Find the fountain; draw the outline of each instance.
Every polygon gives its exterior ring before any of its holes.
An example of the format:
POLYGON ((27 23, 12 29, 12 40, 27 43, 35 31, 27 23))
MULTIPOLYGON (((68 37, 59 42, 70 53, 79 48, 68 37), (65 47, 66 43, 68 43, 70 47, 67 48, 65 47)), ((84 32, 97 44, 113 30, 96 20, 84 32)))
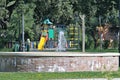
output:
POLYGON ((62 31, 60 31, 58 37, 58 42, 57 51, 65 51, 66 49, 66 41, 67 43, 65 36, 64 37, 64 32, 62 31))

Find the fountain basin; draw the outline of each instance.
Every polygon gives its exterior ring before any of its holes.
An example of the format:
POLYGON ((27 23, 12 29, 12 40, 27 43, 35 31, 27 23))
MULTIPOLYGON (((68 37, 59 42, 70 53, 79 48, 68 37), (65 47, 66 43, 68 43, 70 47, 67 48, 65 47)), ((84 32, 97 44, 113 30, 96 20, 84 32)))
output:
POLYGON ((117 71, 119 68, 119 53, 90 53, 72 52, 0 52, 0 72, 71 72, 88 71, 117 71))

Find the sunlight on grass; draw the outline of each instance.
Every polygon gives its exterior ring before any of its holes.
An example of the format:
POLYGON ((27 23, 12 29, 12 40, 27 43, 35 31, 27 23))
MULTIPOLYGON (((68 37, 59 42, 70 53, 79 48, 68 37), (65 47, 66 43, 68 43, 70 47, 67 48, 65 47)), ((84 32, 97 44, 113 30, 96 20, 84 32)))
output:
MULTIPOLYGON (((105 73, 99 72, 51 72, 53 73, 49 72, 39 72, 41 73, 35 72, 4 72, 6 73, 2 72, 0 74, 0 80, 41 80, 56 79, 72 79, 87 78, 104 78, 107 76, 104 76, 109 74, 109 72, 103 72, 105 73)), ((115 71, 111 72, 111 74, 107 77, 112 76, 113 78, 117 77, 120 77, 120 71, 116 71, 114 72, 115 71)))

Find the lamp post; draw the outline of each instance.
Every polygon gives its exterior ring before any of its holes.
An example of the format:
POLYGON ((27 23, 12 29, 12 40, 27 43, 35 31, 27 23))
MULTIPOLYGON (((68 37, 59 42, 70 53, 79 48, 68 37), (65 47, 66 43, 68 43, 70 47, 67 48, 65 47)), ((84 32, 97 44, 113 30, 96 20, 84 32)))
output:
POLYGON ((19 35, 18 39, 19 37, 19 44, 21 44, 21 35, 20 37, 21 33, 20 35, 21 31, 21 20, 20 16, 21 18, 21 12, 20 14, 21 10, 18 8, 17 9, 17 13, 19 13, 18 16, 19 19, 20 18, 19 20, 18 18, 18 25, 19 33, 18 37, 19 35))
POLYGON ((20 0, 20 6, 22 19, 22 27, 21 25, 22 29, 22 50, 24 53, 25 49, 25 45, 24 34, 24 1, 22 0, 20 0))
POLYGON ((25 51, 25 47, 24 36, 24 12, 22 12, 22 43, 23 53, 25 51))

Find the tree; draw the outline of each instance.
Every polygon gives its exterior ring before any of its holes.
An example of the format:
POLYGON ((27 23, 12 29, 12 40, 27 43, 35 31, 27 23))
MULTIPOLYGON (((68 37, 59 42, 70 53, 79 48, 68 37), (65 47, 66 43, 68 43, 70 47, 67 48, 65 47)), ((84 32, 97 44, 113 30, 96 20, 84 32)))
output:
POLYGON ((24 10, 23 7, 22 9, 23 5, 19 4, 18 3, 18 7, 16 7, 16 10, 15 8, 12 14, 10 24, 12 24, 8 27, 12 28, 16 41, 17 39, 18 41, 21 36, 22 30, 21 32, 22 26, 22 21, 21 23, 22 17, 21 13, 22 15, 21 11, 23 9, 24 11, 25 21, 25 41, 28 37, 29 38, 33 40, 34 36, 34 34, 32 30, 34 22, 33 18, 32 14, 33 16, 33 11, 35 7, 34 3, 26 3, 26 5, 24 5, 24 6, 24 10), (20 28, 20 33, 19 31, 20 28))
POLYGON ((72 19, 73 13, 72 5, 71 5, 69 0, 63 1, 65 0, 47 0, 49 1, 43 0, 39 0, 41 1, 36 1, 36 6, 34 16, 35 22, 38 23, 42 22, 44 19, 49 18, 50 18, 50 21, 51 19, 53 23, 68 24, 69 24, 70 20, 72 19))
MULTIPOLYGON (((25 7, 24 5, 25 11, 25 38, 30 37, 33 41, 36 37, 36 39, 39 37, 34 36, 34 35, 39 33, 39 31, 37 31, 44 20, 44 19, 48 18, 55 24, 62 24, 69 25, 70 23, 74 23, 75 19, 75 15, 76 11, 79 15, 84 14, 85 14, 86 28, 86 34, 87 36, 91 36, 93 39, 94 43, 96 43, 96 35, 92 34, 95 33, 96 33, 95 30, 97 25, 107 22, 113 24, 115 24, 116 27, 118 24, 118 3, 119 0, 47 0, 11 0, 1 0, 0 7, 1 11, 0 9, 0 27, 4 27, 2 28, 6 29, 7 33, 8 34, 4 34, 12 38, 14 39, 12 40, 18 40, 20 36, 19 33, 19 25, 21 28, 21 15, 16 13, 20 12, 19 13, 22 11, 18 11, 20 7, 19 1, 24 1, 25 3, 25 7), (99 19, 100 15, 102 17, 101 19, 101 23, 98 22, 100 22, 99 19), (13 33, 9 32, 12 31, 13 33)), ((81 21, 82 20, 78 21, 79 25, 81 25, 81 21)), ((4 31, 0 31, 1 34, 5 32, 4 31)), ((21 31, 20 32, 21 34, 21 31)))
POLYGON ((0 15, 0 27, 3 29, 7 29, 8 23, 10 19, 12 13, 15 7, 17 1, 12 0, 14 1, 5 0, 1 0, 0 3, 1 1, 0 6, 0 10, 1 8, 0 12, 1 10, 0 15))

